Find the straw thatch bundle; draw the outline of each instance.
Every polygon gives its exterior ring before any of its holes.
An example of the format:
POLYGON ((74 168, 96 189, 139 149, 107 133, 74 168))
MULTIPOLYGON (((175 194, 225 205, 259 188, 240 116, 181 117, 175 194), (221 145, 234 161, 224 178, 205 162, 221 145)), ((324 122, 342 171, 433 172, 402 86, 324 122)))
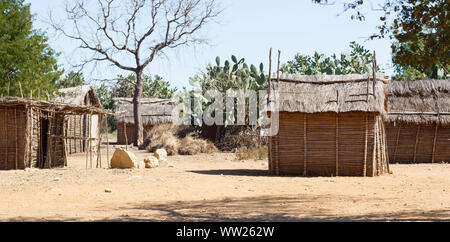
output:
POLYGON ((270 86, 270 94, 276 93, 279 99, 271 98, 270 102, 274 102, 278 108, 269 110, 270 115, 279 110, 279 131, 276 136, 270 137, 269 146, 269 169, 274 174, 304 175, 311 176, 321 175, 328 176, 332 175, 349 176, 375 176, 388 172, 388 163, 382 118, 387 115, 388 108, 386 99, 384 74, 376 74, 376 81, 366 75, 323 75, 311 76, 282 74, 279 78, 272 78, 270 86))
POLYGON ((386 125, 391 162, 418 163, 431 163, 445 161, 450 161, 450 121, 450 79, 444 80, 395 81, 387 87, 390 94, 389 101, 390 110, 386 125))
POLYGON ((416 124, 433 124, 437 122, 441 124, 450 124, 450 79, 444 80, 430 80, 408 81, 394 81, 388 85, 388 91, 390 94, 389 100, 390 110, 387 122, 402 122, 416 124))

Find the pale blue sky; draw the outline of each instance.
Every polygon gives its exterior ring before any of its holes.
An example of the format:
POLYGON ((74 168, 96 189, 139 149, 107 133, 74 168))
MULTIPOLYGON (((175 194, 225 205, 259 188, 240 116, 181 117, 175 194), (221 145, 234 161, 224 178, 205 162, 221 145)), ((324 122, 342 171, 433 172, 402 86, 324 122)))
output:
MULTIPOLYGON (((232 53, 240 58, 245 58, 247 63, 257 64, 263 61, 267 71, 268 59, 268 51, 270 47, 282 51, 281 62, 283 63, 293 58, 296 53, 312 54, 315 50, 326 54, 339 53, 349 50, 348 44, 352 41, 356 41, 371 50, 375 50, 377 54, 377 60, 387 75, 392 75, 390 41, 387 39, 367 41, 367 37, 376 32, 379 12, 367 10, 368 15, 366 22, 351 21, 348 13, 337 16, 343 9, 339 3, 333 6, 322 6, 314 4, 309 0, 223 0, 221 3, 225 10, 220 18, 220 24, 211 23, 205 29, 211 45, 198 46, 194 48, 183 48, 168 54, 168 59, 159 59, 150 64, 146 71, 147 74, 157 74, 170 81, 172 85, 180 88, 188 85, 188 78, 203 70, 206 65, 213 62, 216 56, 220 56, 222 60, 229 58, 232 53)), ((50 9, 56 14, 63 12, 64 0, 57 1, 39 0, 27 0, 31 5, 32 13, 36 14, 35 27, 47 31, 51 46, 57 51, 62 53, 58 61, 66 70, 70 69, 69 62, 76 63, 79 59, 76 49, 76 44, 60 36, 56 36, 45 21, 50 9)), ((86 70, 85 74, 89 79, 93 78, 100 79, 110 78, 120 73, 127 73, 114 67, 109 66, 98 68, 94 71, 86 70)))

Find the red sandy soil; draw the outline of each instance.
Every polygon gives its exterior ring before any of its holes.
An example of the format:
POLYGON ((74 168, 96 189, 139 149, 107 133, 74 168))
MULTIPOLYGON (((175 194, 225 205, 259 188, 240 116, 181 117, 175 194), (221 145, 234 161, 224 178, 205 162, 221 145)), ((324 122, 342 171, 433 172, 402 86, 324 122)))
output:
MULTIPOLYGON (((169 157, 168 165, 155 169, 118 170, 114 169, 85 169, 85 154, 70 156, 68 168, 47 170, 11 171, 0 171, 0 221, 369 221, 450 221, 450 164, 418 164, 410 165, 390 164, 393 174, 373 178, 351 177, 320 177, 314 178, 269 176, 267 170, 267 161, 236 161, 232 153, 215 153, 192 156, 179 156, 169 157), (110 194, 104 189, 111 189, 110 194)), ((142 151, 132 150, 140 160, 149 154, 142 151)), ((106 165, 106 152, 103 148, 104 168, 106 165)))

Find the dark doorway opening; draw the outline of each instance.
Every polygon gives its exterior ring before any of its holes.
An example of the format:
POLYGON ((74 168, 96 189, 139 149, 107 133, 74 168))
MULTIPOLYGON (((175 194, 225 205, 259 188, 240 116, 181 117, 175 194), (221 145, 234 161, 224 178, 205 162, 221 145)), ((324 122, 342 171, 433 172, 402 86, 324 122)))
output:
POLYGON ((39 158, 38 167, 41 168, 45 168, 46 163, 47 159, 47 152, 48 140, 49 122, 47 119, 41 118, 40 121, 40 129, 39 148, 39 158))

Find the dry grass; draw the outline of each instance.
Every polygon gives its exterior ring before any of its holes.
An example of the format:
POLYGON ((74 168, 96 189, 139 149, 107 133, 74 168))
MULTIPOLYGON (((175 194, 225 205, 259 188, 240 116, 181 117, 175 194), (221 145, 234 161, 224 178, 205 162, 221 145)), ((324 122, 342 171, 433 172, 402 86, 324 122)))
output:
POLYGON ((268 152, 267 147, 261 146, 262 147, 244 148, 246 147, 240 148, 235 153, 237 161, 238 160, 264 160, 268 158, 268 152))
POLYGON ((211 153, 217 151, 217 150, 213 143, 207 141, 203 139, 195 138, 190 135, 189 135, 180 141, 179 154, 184 155, 194 155, 202 153, 211 153))
POLYGON ((168 153, 168 155, 174 155, 178 154, 185 155, 194 155, 202 153, 209 153, 216 152, 217 150, 213 143, 207 141, 203 139, 196 137, 196 131, 185 127, 179 127, 175 125, 171 124, 163 124, 154 127, 149 131, 145 142, 144 146, 149 152, 153 152, 157 149, 164 148, 168 153))
POLYGON ((177 130, 176 126, 172 124, 163 124, 153 127, 148 133, 145 144, 146 149, 150 152, 154 152, 157 149, 163 148, 167 150, 168 155, 177 155, 180 143, 178 138, 174 135, 177 130))

